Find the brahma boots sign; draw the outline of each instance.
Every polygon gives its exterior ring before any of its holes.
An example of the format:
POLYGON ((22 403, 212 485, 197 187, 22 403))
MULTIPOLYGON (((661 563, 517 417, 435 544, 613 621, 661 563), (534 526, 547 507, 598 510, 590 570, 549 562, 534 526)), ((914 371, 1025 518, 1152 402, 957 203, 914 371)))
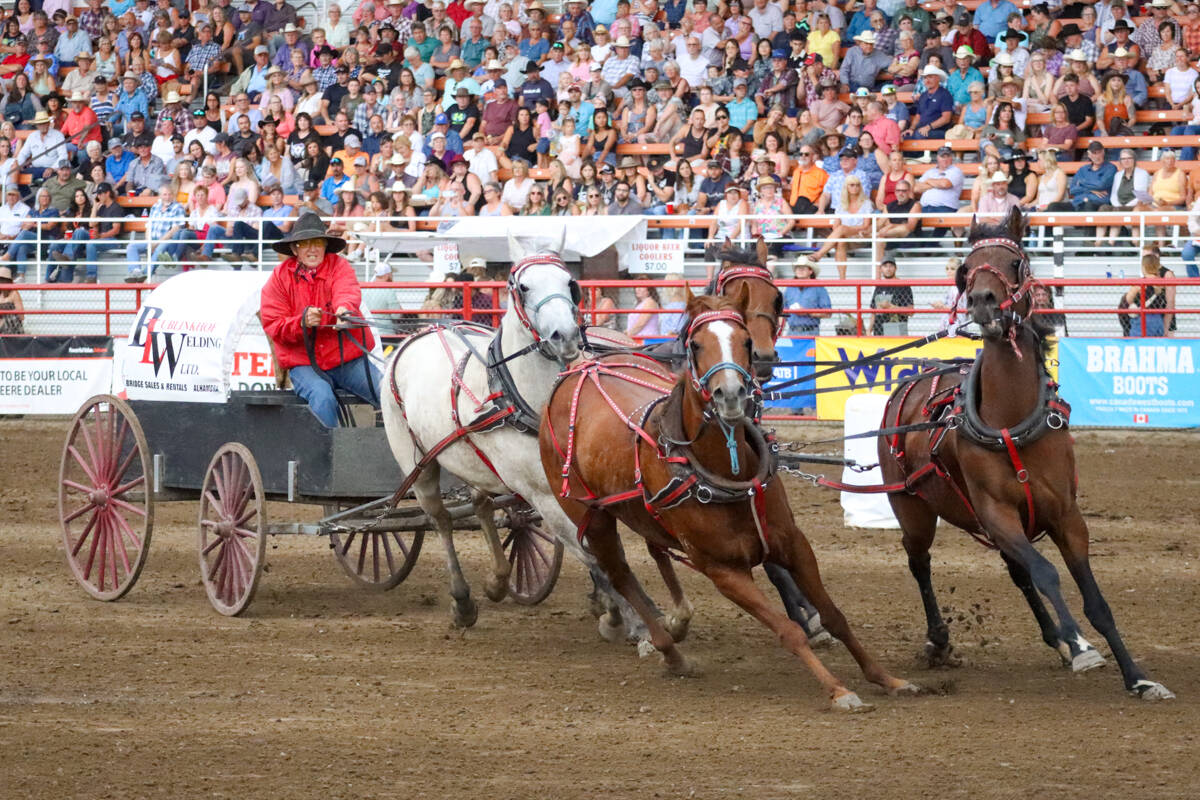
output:
POLYGON ((1200 360, 1200 340, 1152 339, 1063 339, 1059 348, 1061 393, 1072 406, 1071 424, 1122 427, 1135 425, 1154 427, 1200 427, 1197 402, 1200 397, 1200 377, 1197 373, 1197 364, 1200 360))
POLYGON ((109 391, 112 371, 113 342, 109 337, 99 336, 64 337, 60 336, 0 336, 0 414, 73 414, 91 396, 109 391))

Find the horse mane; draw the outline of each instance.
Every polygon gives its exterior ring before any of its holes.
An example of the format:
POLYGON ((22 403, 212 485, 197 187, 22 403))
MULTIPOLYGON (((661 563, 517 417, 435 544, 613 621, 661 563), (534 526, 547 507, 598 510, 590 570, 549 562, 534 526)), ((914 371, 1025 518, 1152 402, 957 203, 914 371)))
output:
MULTIPOLYGON (((993 223, 973 221, 968 233, 967 244, 972 245, 987 239, 1002 239, 1012 243, 1023 252, 1020 234, 1013 232, 1015 214, 993 223)), ((1047 337, 1055 332, 1053 327, 1043 319, 1043 315, 1031 314, 1021 323, 1021 327, 1028 330, 1034 335, 1040 359, 1044 365, 1049 356, 1051 345, 1047 337)), ((1016 222, 1023 230, 1024 220, 1021 216, 1016 222)))

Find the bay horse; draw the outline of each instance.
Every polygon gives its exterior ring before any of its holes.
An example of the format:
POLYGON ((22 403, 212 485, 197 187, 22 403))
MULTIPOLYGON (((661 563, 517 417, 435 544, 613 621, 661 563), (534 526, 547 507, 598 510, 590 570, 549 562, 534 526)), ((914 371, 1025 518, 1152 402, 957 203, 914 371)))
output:
POLYGON ((635 531, 654 549, 671 552, 708 577, 721 592, 772 630, 788 650, 797 655, 827 691, 834 709, 854 711, 869 708, 819 661, 808 645, 804 629, 770 605, 753 580, 750 569, 765 560, 785 567, 818 607, 829 630, 846 644, 867 678, 893 694, 917 692, 915 685, 890 675, 863 647, 823 588, 813 552, 795 523, 781 482, 771 480, 776 459, 755 417, 757 385, 752 374, 753 342, 745 321, 750 305, 750 288, 742 285, 731 298, 689 295, 687 307, 686 369, 677 377, 643 354, 615 354, 580 363, 565 372, 550 397, 540 428, 541 460, 546 481, 559 488, 557 500, 612 583, 641 616, 669 671, 683 675, 693 672, 690 663, 637 588, 616 529, 619 520, 635 531))
POLYGON ((1007 219, 993 226, 972 222, 968 239, 971 249, 955 277, 959 291, 966 294, 968 315, 982 330, 983 348, 970 370, 928 377, 897 388, 887 402, 883 426, 899 426, 953 416, 954 424, 939 429, 880 437, 878 450, 885 483, 907 485, 910 489, 889 493, 891 505, 902 527, 909 568, 918 583, 927 621, 926 654, 932 666, 956 661, 932 585, 929 553, 939 517, 999 549, 1013 582, 1020 588, 1041 629, 1043 640, 1077 673, 1104 665, 1103 657, 1085 640, 1062 594, 1057 570, 1032 544, 1039 535, 1047 534, 1058 548, 1083 597, 1086 617, 1108 642, 1129 692, 1149 701, 1175 697, 1164 685, 1150 680, 1128 653, 1089 564, 1089 530, 1077 503, 1077 476, 1072 437, 1068 431, 1069 407, 1059 399, 1045 366, 1045 338, 1033 309, 1034 278, 1021 244, 1026 220, 1016 208, 1007 219), (1042 601, 1043 596, 1058 615, 1057 626, 1042 601))

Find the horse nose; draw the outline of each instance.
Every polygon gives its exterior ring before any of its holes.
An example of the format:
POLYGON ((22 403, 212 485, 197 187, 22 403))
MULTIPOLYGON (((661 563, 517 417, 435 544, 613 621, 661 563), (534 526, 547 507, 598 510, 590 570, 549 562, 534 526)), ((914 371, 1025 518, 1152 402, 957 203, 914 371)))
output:
POLYGON ((551 333, 550 338, 552 342, 559 343, 563 340, 563 335, 561 331, 556 330, 551 333))
POLYGON ((723 405, 737 404, 738 405, 744 404, 748 396, 745 384, 739 383, 734 387, 730 387, 723 384, 718 386, 712 390, 712 395, 715 401, 723 405))
POLYGON ((969 294, 967 300, 969 307, 977 305, 990 305, 996 303, 996 297, 992 289, 988 288, 984 288, 975 291, 969 294))
POLYGON ((774 365, 780 361, 779 357, 777 353, 774 349, 763 351, 755 349, 753 353, 753 357, 755 364, 755 372, 756 376, 759 380, 766 381, 770 380, 773 374, 774 365))

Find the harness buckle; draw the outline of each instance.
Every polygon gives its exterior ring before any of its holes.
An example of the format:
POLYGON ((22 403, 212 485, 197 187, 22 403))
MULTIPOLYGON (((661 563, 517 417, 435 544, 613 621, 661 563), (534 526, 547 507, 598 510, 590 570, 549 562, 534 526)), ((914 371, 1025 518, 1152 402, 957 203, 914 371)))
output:
POLYGON ((952 414, 946 418, 945 423, 947 429, 952 431, 958 429, 962 423, 962 418, 957 414, 952 414))
POLYGON ((1016 477, 1018 481, 1023 484, 1028 483, 1029 475, 1027 469, 1023 468, 1016 472, 1016 477))
POLYGON ((713 501, 713 493, 711 487, 704 484, 698 485, 694 491, 697 501, 703 504, 707 504, 713 501))
POLYGON ((1066 421, 1062 415, 1057 412, 1052 412, 1047 415, 1046 423, 1049 428, 1053 430, 1059 430, 1065 427, 1066 421))

